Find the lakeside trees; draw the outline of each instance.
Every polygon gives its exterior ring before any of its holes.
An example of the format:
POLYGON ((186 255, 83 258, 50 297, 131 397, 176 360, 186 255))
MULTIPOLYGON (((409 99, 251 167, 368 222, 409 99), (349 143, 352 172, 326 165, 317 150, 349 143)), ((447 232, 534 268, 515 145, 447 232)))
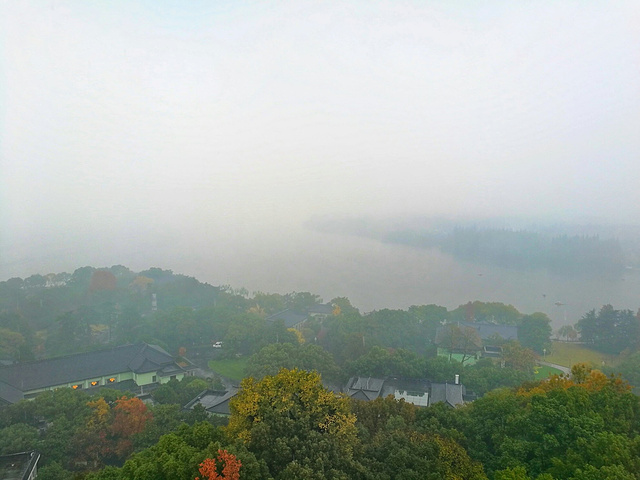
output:
POLYGON ((638 340, 640 333, 640 319, 630 310, 616 310, 610 305, 605 305, 596 313, 595 309, 590 311, 581 318, 576 325, 582 340, 597 350, 607 353, 617 354, 626 349, 638 347, 638 340))
MULTIPOLYGON (((386 309, 363 315, 344 298, 335 299, 334 315, 313 325, 312 344, 302 344, 281 325, 266 325, 266 309, 318 300, 318 296, 303 294, 273 297, 219 291, 215 303, 196 307, 172 305, 157 312, 136 310, 136 302, 119 311, 113 325, 113 338, 129 341, 149 336, 171 350, 209 336, 225 341, 224 355, 252 354, 248 373, 254 377, 228 429, 222 429, 202 411, 182 412, 179 407, 209 384, 202 380, 174 381, 158 388, 152 396, 163 405, 148 407, 121 393, 105 391, 94 397, 75 391, 60 390, 0 410, 0 452, 18 445, 25 449, 36 448, 43 453, 42 479, 69 478, 85 469, 106 468, 85 477, 89 480, 188 478, 213 474, 209 460, 219 459, 221 449, 236 457, 241 465, 239 478, 360 478, 367 479, 418 478, 480 479, 535 478, 539 480, 636 478, 640 423, 638 403, 620 380, 582 366, 575 369, 572 380, 559 377, 545 383, 533 382, 532 367, 535 357, 524 343, 539 351, 546 345, 550 331, 548 318, 541 314, 523 315, 510 305, 479 302, 460 306, 454 313, 436 305, 412 306, 407 311, 386 309), (345 375, 399 376, 447 382, 460 372, 467 387, 480 395, 494 391, 471 405, 450 411, 439 405, 425 410, 388 398, 366 404, 350 403, 324 390, 316 373, 298 371, 294 368, 319 371, 325 379, 341 378, 345 375), (442 322, 456 315, 469 316, 486 318, 520 326, 522 345, 503 343, 502 363, 485 359, 470 367, 433 355, 431 336, 442 322), (204 463, 208 470, 198 473, 204 463)), ((64 340, 64 331, 75 339, 63 348, 94 341, 87 319, 109 317, 108 308, 90 302, 63 315, 47 340, 64 340)), ((605 306, 598 314, 589 312, 584 327, 616 332, 605 341, 634 335, 634 315, 605 306)), ((12 349, 12 357, 38 342, 25 316, 18 312, 4 312, 0 317, 2 327, 23 337, 7 336, 0 347, 12 349)), ((147 279, 120 291, 134 297, 155 282, 171 284, 174 273, 152 270, 144 273, 147 279)), ((109 274, 95 280, 93 292, 118 292, 124 273, 114 273, 116 290, 109 274)), ((96 270, 79 271, 70 288, 90 287, 96 270)), ((638 360, 632 354, 623 370, 631 379, 638 360)), ((207 289, 188 281, 176 284, 200 293, 207 289)), ((41 278, 30 279, 29 289, 44 289, 41 278)), ((631 350, 637 346, 631 342, 624 348, 631 350)), ((177 303, 178 293, 169 295, 177 303)))

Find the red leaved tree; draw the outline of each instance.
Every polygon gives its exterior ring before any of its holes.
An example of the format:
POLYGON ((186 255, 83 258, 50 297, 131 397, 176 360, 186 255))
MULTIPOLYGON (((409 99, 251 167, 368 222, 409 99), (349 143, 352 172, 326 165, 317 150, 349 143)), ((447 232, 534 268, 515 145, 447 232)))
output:
POLYGON ((217 459, 206 458, 200 465, 199 471, 202 477, 196 477, 195 480, 239 480, 240 477, 239 472, 241 466, 241 462, 232 454, 226 451, 227 450, 218 450, 218 455, 217 459))
POLYGON ((133 448, 131 437, 136 434, 140 433, 144 430, 147 423, 152 417, 151 413, 140 399, 135 397, 129 398, 123 396, 117 400, 113 409, 114 415, 113 421, 110 428, 112 434, 116 441, 115 449, 117 454, 123 458, 125 458, 132 452, 133 448))

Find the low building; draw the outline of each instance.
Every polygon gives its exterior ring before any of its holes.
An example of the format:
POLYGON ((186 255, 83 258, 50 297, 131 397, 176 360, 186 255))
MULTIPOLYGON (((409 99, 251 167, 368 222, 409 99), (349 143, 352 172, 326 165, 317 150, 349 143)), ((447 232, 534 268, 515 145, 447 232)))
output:
POLYGON ((227 390, 214 390, 208 389, 203 391, 183 407, 184 410, 192 410, 197 404, 202 405, 207 413, 213 415, 230 416, 230 410, 229 403, 232 398, 237 395, 239 389, 232 387, 227 390))
POLYGON ((277 313, 266 318, 266 322, 272 324, 281 321, 287 329, 292 328, 298 330, 300 330, 309 317, 307 314, 299 313, 289 309, 282 311, 277 313))
POLYGON ((466 389, 459 381, 459 377, 457 375, 453 383, 432 383, 426 380, 404 379, 392 378, 354 377, 350 378, 345 389, 346 395, 354 399, 367 401, 392 396, 397 400, 403 399, 407 403, 422 407, 432 406, 436 403, 443 402, 451 407, 455 407, 464 404, 468 399, 466 389))
POLYGON ((35 451, 30 451, 0 456, 0 480, 34 480, 37 476, 37 464, 40 458, 40 454, 35 451))
POLYGON ((309 319, 313 319, 322 321, 333 315, 333 306, 328 303, 326 304, 319 304, 313 305, 302 311, 296 311, 292 309, 287 309, 272 315, 264 319, 269 323, 273 323, 277 321, 282 321, 285 327, 300 330, 309 319))
POLYGON ((518 326, 475 322, 455 322, 439 327, 436 334, 437 355, 456 360, 467 365, 471 365, 477 362, 481 357, 499 358, 503 355, 501 344, 508 341, 518 340, 518 326))
POLYGON ((116 347, 110 349, 71 355, 33 362, 20 363, 0 367, 0 403, 14 403, 24 399, 32 398, 43 392, 60 388, 71 388, 77 390, 91 390, 106 386, 116 388, 120 385, 127 384, 133 388, 166 383, 172 379, 180 380, 190 372, 189 368, 178 365, 172 356, 160 347, 143 343, 116 347))
POLYGON ((359 400, 369 401, 379 397, 387 397, 384 393, 391 394, 388 391, 383 393, 384 379, 369 377, 352 377, 349 381, 346 388, 346 394, 350 397, 359 400))

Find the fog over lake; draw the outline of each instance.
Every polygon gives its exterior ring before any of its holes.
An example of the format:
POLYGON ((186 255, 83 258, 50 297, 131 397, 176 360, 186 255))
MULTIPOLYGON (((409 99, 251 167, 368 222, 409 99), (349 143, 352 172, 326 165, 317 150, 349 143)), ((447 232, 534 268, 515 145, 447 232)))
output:
POLYGON ((405 309, 412 305, 437 304, 451 309, 470 301, 501 302, 513 305, 523 313, 544 312, 553 320, 554 329, 566 323, 574 323, 588 311, 608 303, 619 309, 639 310, 640 274, 632 269, 617 275, 575 275, 550 273, 545 269, 529 270, 513 269, 462 261, 435 248, 425 249, 381 242, 377 240, 344 234, 323 233, 304 227, 291 225, 281 231, 265 235, 265 228, 251 234, 251 229, 228 225, 231 232, 243 231, 241 236, 226 233, 224 228, 204 234, 204 230, 194 227, 179 235, 159 232, 138 236, 132 231, 125 238, 105 233, 101 239, 90 238, 55 249, 44 243, 37 256, 23 256, 12 264, 3 266, 3 274, 26 277, 31 274, 67 271, 86 265, 101 267, 122 264, 138 272, 154 266, 191 276, 214 285, 229 285, 234 288, 244 287, 250 292, 286 293, 294 291, 308 291, 318 294, 326 301, 344 295, 363 312, 386 308, 405 309))
POLYGON ((0 279, 118 264, 140 271, 155 265, 211 283, 271 292, 312 291, 326 299, 347 295, 362 311, 434 303, 452 308, 471 300, 509 302, 524 312, 543 311, 559 322, 574 322, 588 310, 607 303, 636 310, 640 305, 638 277, 630 270, 611 278, 557 276, 543 270, 513 270, 466 263, 436 250, 418 249, 337 233, 320 233, 302 226, 313 216, 351 217, 536 218, 553 223, 637 224, 640 217, 640 98, 638 70, 640 4, 636 0, 575 2, 437 2, 383 1, 270 2, 139 0, 88 2, 82 0, 0 1, 0 279))

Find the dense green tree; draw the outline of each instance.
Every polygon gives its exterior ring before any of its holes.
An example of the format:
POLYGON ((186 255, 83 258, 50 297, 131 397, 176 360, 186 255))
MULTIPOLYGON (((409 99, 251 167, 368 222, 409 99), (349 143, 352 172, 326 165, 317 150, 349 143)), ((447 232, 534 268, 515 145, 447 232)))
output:
POLYGON ((32 450, 36 449, 38 440, 38 431, 35 427, 22 423, 15 423, 0 430, 0 455, 4 455, 32 450))
POLYGON ((37 474, 38 474, 37 478, 40 480, 67 480, 73 477, 72 473, 64 468, 60 463, 54 461, 38 469, 37 474))
POLYGON ((533 369, 528 366, 524 369, 518 369, 507 366, 503 368, 499 365, 497 365, 490 359, 483 359, 474 365, 465 367, 462 373, 462 382, 468 390, 473 392, 479 395, 483 395, 492 390, 504 387, 516 387, 524 382, 534 380, 533 369))
POLYGON ((177 404, 181 406, 185 405, 199 393, 206 389, 210 386, 207 382, 199 378, 187 376, 181 380, 173 379, 152 391, 152 396, 154 400, 160 404, 177 404))
POLYGON ((315 371, 321 374, 326 380, 342 380, 342 372, 333 359, 332 355, 321 347, 316 345, 284 343, 279 343, 266 346, 249 358, 246 374, 256 379, 260 379, 267 375, 276 375, 282 368, 315 371))
POLYGON ((456 374, 461 374, 463 370, 463 365, 455 359, 449 360, 448 358, 441 356, 434 357, 428 358, 425 361, 425 375, 427 379, 436 382, 450 382, 454 380, 456 374))
POLYGON ((460 306, 450 312, 449 316, 451 321, 456 322, 468 322, 472 321, 479 322, 485 322, 512 325, 517 325, 523 315, 513 306, 498 302, 488 302, 474 301, 460 306))
POLYGON ((322 303, 322 298, 318 295, 307 292, 292 292, 285 295, 285 303, 286 307, 297 312, 304 313, 308 310, 307 309, 314 305, 322 303))
POLYGON ((608 374, 619 374, 633 386, 637 388, 636 389, 640 387, 640 352, 637 352, 627 357, 615 367, 606 367, 603 371, 608 374))
POLYGON ((370 349, 367 353, 356 360, 347 364, 347 368, 348 372, 353 375, 378 377, 395 376, 409 378, 423 378, 425 374, 425 360, 413 352, 408 350, 402 349, 392 351, 376 346, 370 349))
POLYGON ((434 344, 437 330, 443 322, 449 320, 450 315, 446 308, 438 305, 430 304, 428 305, 412 306, 408 308, 408 313, 412 315, 417 321, 419 323, 422 336, 421 340, 425 341, 425 347, 434 344))
POLYGON ((604 305, 597 314, 594 309, 583 316, 578 322, 576 326, 580 333, 582 341, 603 352, 615 354, 619 353, 626 349, 638 346, 638 338, 640 334, 640 319, 631 310, 616 310, 610 305, 604 305))
POLYGON ((545 349, 551 351, 551 342, 550 338, 552 332, 551 321, 547 315, 543 313, 537 312, 530 315, 524 315, 519 325, 518 332, 518 339, 522 346, 529 348, 541 355, 545 349))

